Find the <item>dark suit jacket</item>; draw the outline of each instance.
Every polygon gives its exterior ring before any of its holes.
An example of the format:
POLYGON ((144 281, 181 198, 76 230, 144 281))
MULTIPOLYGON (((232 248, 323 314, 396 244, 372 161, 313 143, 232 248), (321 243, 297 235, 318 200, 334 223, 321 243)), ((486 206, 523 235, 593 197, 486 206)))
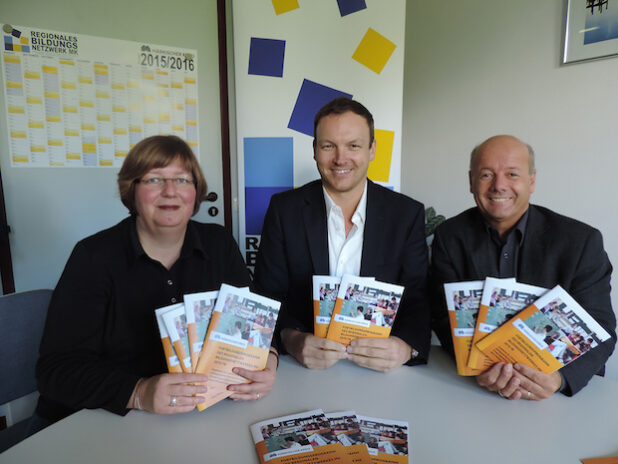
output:
MULTIPOLYGON (((572 395, 584 387, 595 373, 603 375, 605 363, 613 351, 616 341, 616 321, 610 298, 610 280, 612 267, 604 250, 602 237, 599 231, 579 221, 560 215, 540 206, 530 205, 523 243, 520 248, 516 278, 521 282, 552 289, 558 283, 609 332, 612 338, 560 370, 567 384, 564 394, 572 395)), ((498 262, 491 262, 489 250, 493 246, 478 208, 472 208, 444 222, 436 230, 432 248, 432 271, 431 286, 433 314, 433 327, 444 346, 453 349, 442 283, 483 279, 488 276, 498 276, 498 262)))
MULTIPOLYGON (((254 285, 256 291, 283 302, 277 325, 276 334, 286 327, 313 333, 312 284, 312 275, 329 275, 328 239, 326 210, 321 181, 317 180, 297 189, 274 195, 266 213, 255 270, 254 285)), ((426 298, 427 250, 424 233, 424 208, 421 203, 368 181, 367 198, 367 208, 360 276, 372 276, 381 281, 405 285, 406 289, 391 334, 399 337, 420 353, 410 364, 426 363, 430 339, 430 312, 426 298)))

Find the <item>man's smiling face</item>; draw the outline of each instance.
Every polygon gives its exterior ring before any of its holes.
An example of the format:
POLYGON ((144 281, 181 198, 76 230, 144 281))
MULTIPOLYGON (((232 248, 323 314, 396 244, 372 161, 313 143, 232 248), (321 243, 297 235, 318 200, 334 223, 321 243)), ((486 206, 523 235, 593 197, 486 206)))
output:
POLYGON ((324 186, 326 190, 333 198, 347 193, 356 194, 364 189, 369 162, 375 158, 376 141, 370 142, 370 135, 368 123, 363 117, 353 112, 349 111, 342 114, 331 114, 322 118, 318 124, 314 146, 314 158, 324 186))
POLYGON ((487 221, 502 235, 513 227, 528 209, 530 196, 534 192, 535 182, 535 172, 530 173, 530 155, 526 145, 514 137, 508 136, 498 136, 489 139, 478 147, 469 172, 470 190, 480 211, 487 221))

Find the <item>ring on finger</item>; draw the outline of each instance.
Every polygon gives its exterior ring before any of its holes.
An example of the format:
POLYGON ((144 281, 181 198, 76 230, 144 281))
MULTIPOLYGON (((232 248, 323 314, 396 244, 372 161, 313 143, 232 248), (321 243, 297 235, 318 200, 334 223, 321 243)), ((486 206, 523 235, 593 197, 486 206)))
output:
POLYGON ((256 396, 256 400, 259 400, 261 397, 260 393, 257 393, 256 396))
POLYGON ((170 399, 169 406, 171 407, 175 407, 177 403, 177 397, 172 395, 171 397, 170 395, 170 399))
POLYGON ((531 392, 529 391, 527 391, 527 399, 530 399, 531 397, 531 392))
POLYGON ((497 393, 498 393, 500 397, 505 398, 507 398, 502 394, 501 390, 498 390, 497 393))

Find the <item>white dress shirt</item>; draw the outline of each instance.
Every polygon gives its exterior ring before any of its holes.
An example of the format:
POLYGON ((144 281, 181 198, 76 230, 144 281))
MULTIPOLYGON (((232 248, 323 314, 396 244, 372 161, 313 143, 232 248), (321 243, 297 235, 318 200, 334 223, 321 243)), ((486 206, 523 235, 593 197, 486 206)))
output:
POLYGON ((346 238, 345 229, 345 220, 342 210, 332 199, 324 188, 323 189, 326 207, 328 236, 329 266, 329 275, 340 277, 346 274, 351 274, 359 277, 360 272, 366 214, 367 194, 367 183, 365 183, 364 192, 352 217, 353 225, 346 238))

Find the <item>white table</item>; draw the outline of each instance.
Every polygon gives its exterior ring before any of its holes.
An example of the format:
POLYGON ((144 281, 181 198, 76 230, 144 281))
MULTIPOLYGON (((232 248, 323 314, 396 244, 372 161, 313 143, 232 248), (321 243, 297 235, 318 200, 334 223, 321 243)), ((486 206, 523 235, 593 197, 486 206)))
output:
POLYGON ((239 463, 258 463, 248 426, 262 420, 317 408, 329 411, 352 409, 363 415, 408 421, 410 425, 411 464, 492 463, 511 464, 579 464, 579 458, 618 455, 618 382, 597 377, 583 390, 571 399, 559 394, 543 402, 507 401, 476 386, 474 379, 457 376, 454 363, 438 348, 434 347, 429 366, 403 367, 389 374, 377 373, 343 361, 326 371, 314 371, 303 368, 288 356, 282 357, 275 387, 268 396, 257 402, 241 403, 225 400, 204 411, 172 416, 159 416, 139 411, 120 417, 102 410, 85 410, 57 423, 0 455, 0 463, 87 463, 91 464, 134 463, 239 463))

